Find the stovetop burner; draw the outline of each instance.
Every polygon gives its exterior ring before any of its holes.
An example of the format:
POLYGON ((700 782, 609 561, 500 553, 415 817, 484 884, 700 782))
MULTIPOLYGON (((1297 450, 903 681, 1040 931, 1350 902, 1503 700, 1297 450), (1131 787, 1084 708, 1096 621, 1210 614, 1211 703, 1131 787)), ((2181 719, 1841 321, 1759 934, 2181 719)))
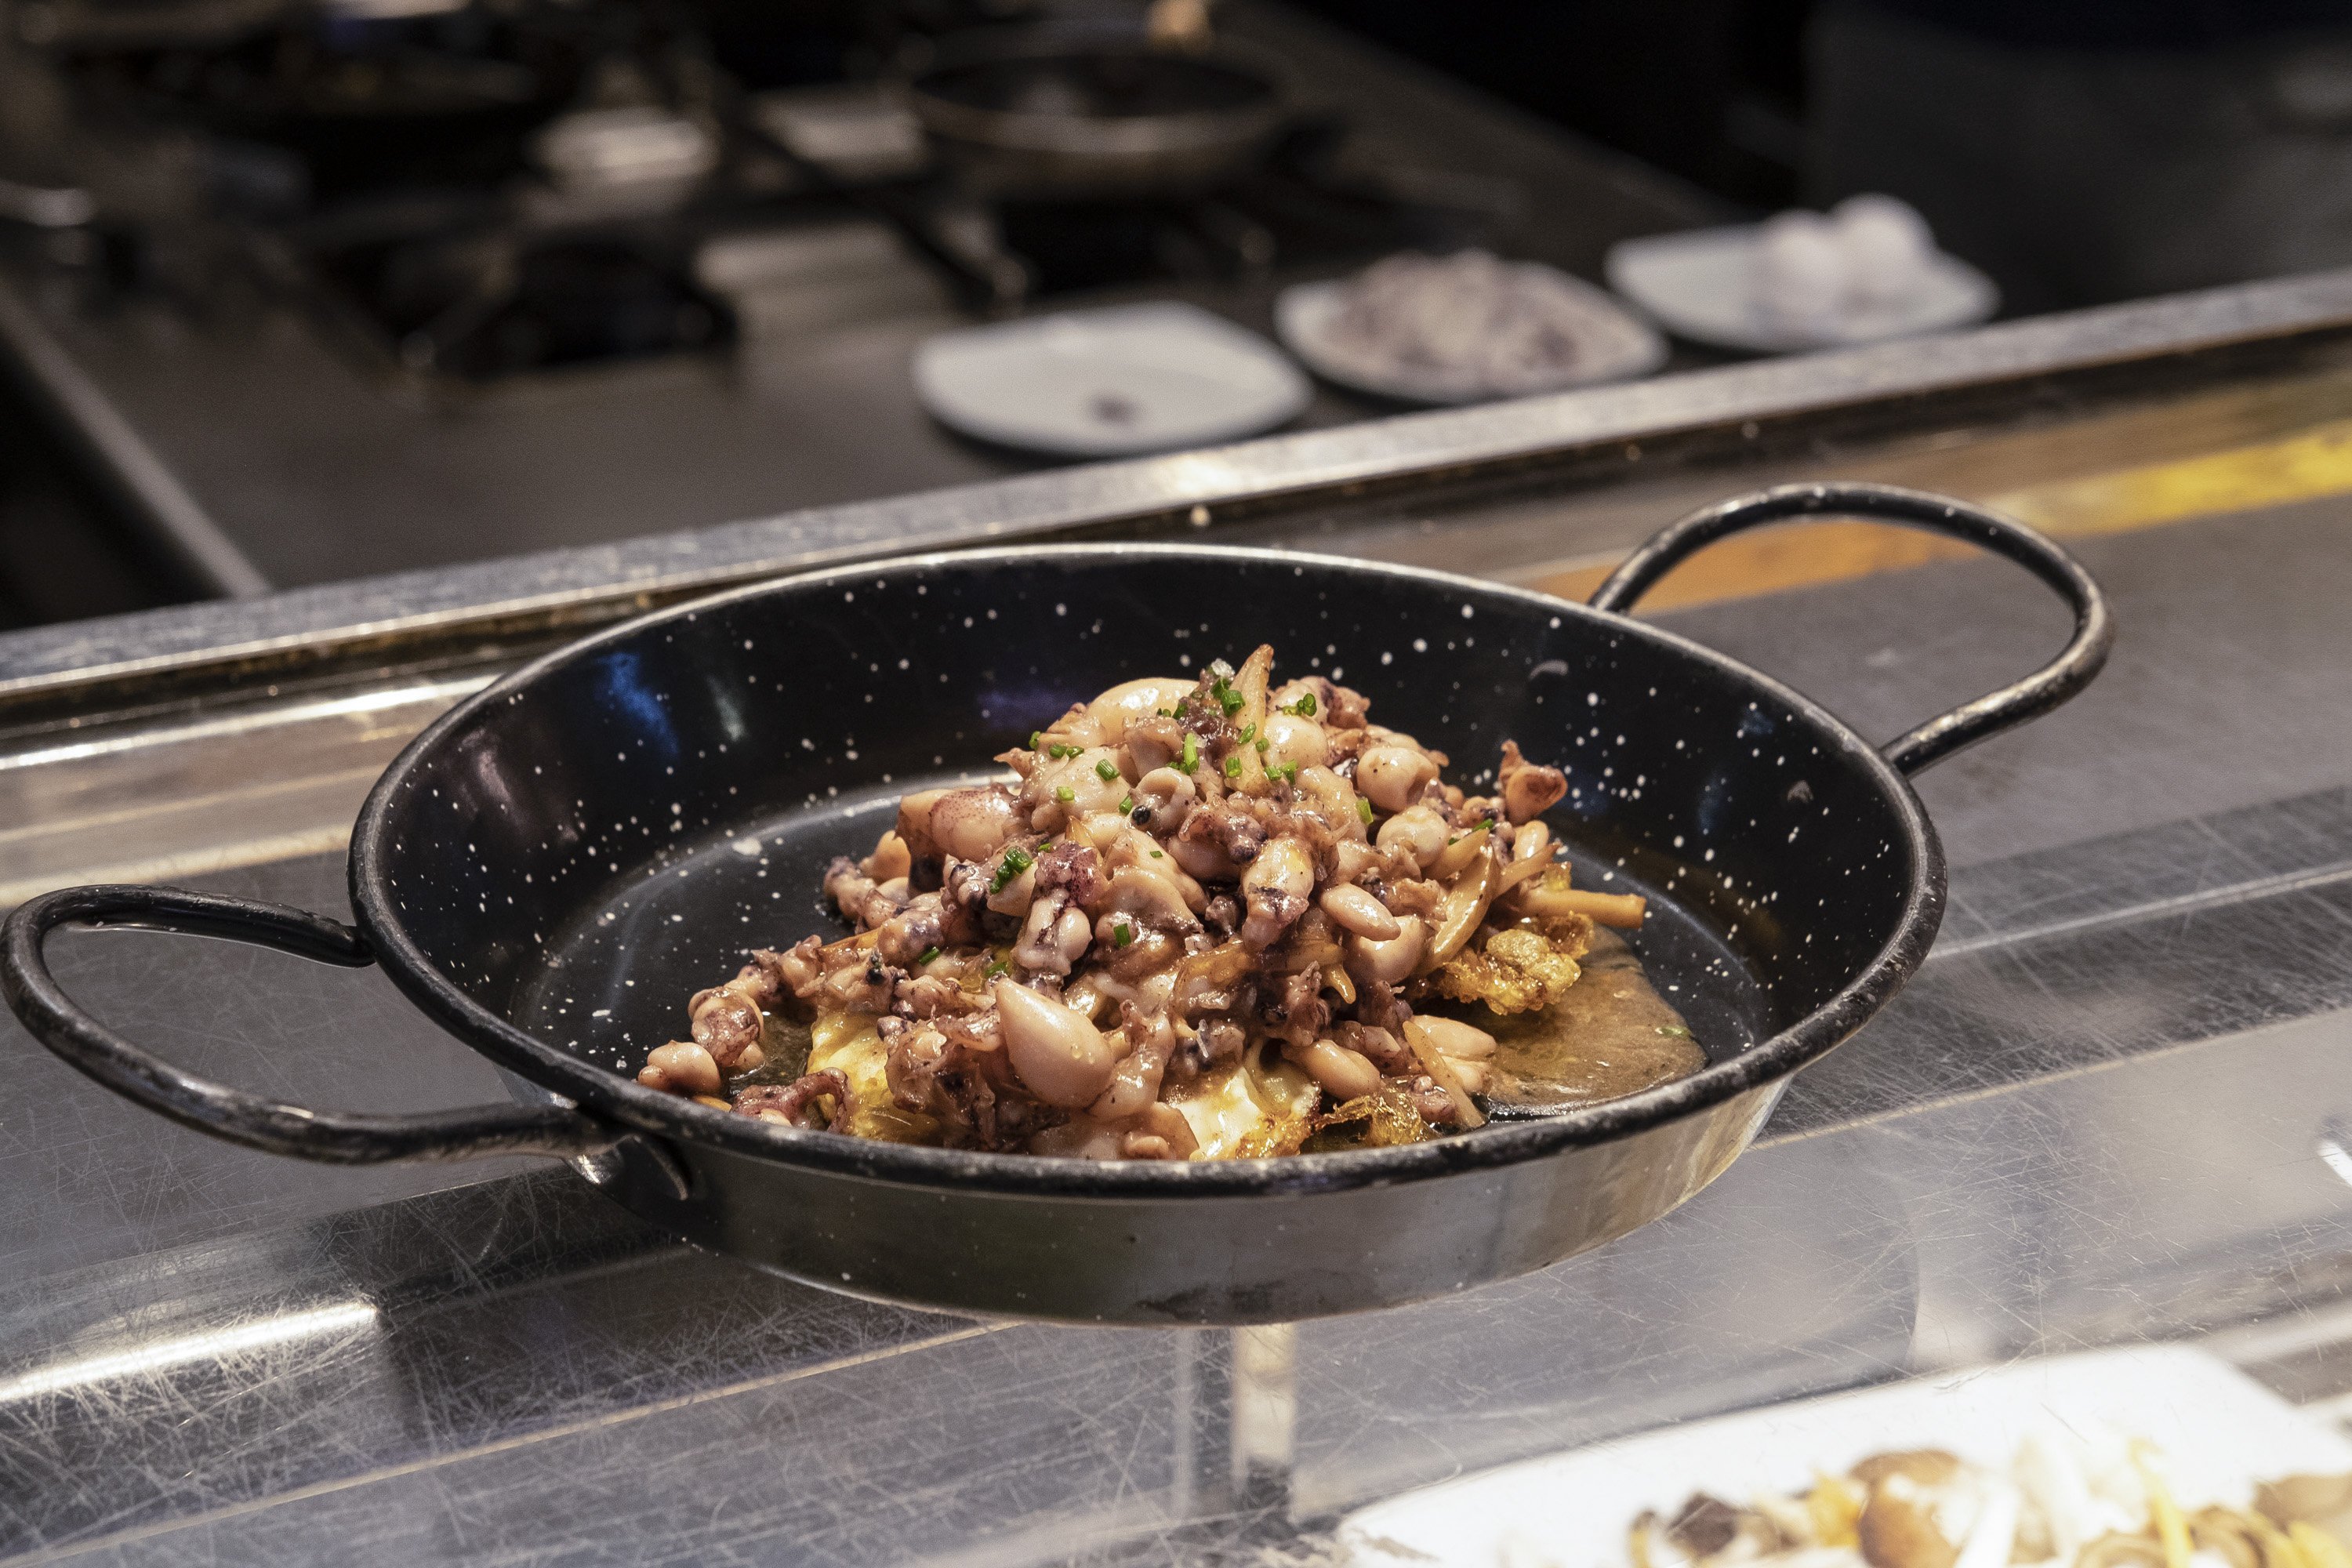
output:
POLYGON ((615 234, 522 238, 492 235, 366 247, 321 259, 326 275, 386 334, 406 367, 485 380, 533 369, 707 348, 728 339, 733 317, 724 302, 698 287, 659 242, 615 234))
POLYGON ((1225 189, 1181 202, 1066 203, 1006 201, 993 208, 1004 249, 1030 268, 1032 298, 1153 280, 1178 282, 1226 279, 1268 274, 1278 267, 1349 263, 1402 248, 1453 250, 1484 238, 1507 213, 1496 193, 1417 194, 1335 174, 1325 157, 1334 127, 1309 127, 1294 133, 1267 165, 1225 189))
POLYGON ((331 5, 310 27, 280 24, 209 40, 68 32, 60 46, 70 53, 77 87, 98 115, 280 150, 299 163, 312 201, 324 205, 363 192, 399 187, 487 184, 516 167, 530 130, 560 111, 582 88, 596 41, 557 14, 523 10, 501 18, 471 5, 432 16, 433 0, 412 0, 429 14, 368 20, 331 5))

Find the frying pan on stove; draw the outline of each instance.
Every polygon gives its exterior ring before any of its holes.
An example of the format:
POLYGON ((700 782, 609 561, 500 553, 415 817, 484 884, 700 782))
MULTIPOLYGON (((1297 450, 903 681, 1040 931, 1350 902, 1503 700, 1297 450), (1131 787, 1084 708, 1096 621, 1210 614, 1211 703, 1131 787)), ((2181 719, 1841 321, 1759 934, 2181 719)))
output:
POLYGON ((73 888, 21 906, 0 933, 0 989, 28 1030, 89 1078, 190 1127, 277 1153, 350 1163, 523 1152, 562 1156, 624 1206, 686 1238, 825 1287, 966 1311, 1130 1322, 1275 1321, 1410 1301, 1543 1267, 1658 1217, 1717 1177, 1756 1134, 1792 1072, 1850 1036, 1908 979, 1937 931, 1946 885, 1939 843, 1906 775, 2065 700, 2101 667, 2113 633, 2100 589, 2064 552, 2022 526, 1935 496, 1869 486, 1806 486, 1768 491, 1688 517, 1641 548, 1585 605, 1421 570, 1283 553, 1131 544, 1010 548, 841 569, 744 589, 636 620, 539 660, 456 707, 419 736, 380 778, 357 821, 348 862, 356 927, 286 907, 153 887, 73 888), (1654 900, 1637 947, 1712 1054, 1696 1076, 1620 1100, 1409 1146, 1251 1162, 1112 1164, 891 1145, 777 1126, 642 1089, 628 1076, 646 1047, 677 1032, 688 995, 759 946, 835 927, 816 906, 817 871, 831 855, 869 847, 901 791, 952 778, 1114 681, 1202 665, 1260 641, 1367 691, 1379 715, 1464 759, 1491 757, 1503 738, 1569 765, 1575 791, 1551 816, 1585 885, 1637 889, 1654 900), (1820 707, 1757 671, 1624 614, 1649 585, 1696 548, 1734 531, 1813 512, 1881 518, 1967 539, 2023 563, 2074 607, 2074 637, 2040 672, 1876 748, 1820 707), (64 922, 154 927, 254 942, 348 966, 378 963, 417 1006, 508 1072, 520 1103, 426 1115, 373 1116, 280 1105, 178 1070, 114 1034, 64 995, 43 963, 43 933, 64 922))
POLYGON ((1225 42, 1198 52, 1158 48, 1131 28, 1069 23, 950 41, 936 62, 901 85, 903 100, 967 187, 992 197, 1042 200, 1174 198, 1198 195, 1246 174, 1270 149, 1292 116, 1279 64, 1225 42))

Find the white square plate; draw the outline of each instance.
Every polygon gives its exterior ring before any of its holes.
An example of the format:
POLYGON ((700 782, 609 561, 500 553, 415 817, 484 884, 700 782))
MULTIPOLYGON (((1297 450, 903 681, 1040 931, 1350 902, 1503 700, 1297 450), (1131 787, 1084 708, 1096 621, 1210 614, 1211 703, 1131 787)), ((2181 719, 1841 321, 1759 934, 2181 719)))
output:
POLYGON ((914 358, 913 375, 919 400, 935 417, 954 429, 996 445, 1066 457, 1097 458, 1138 455, 1240 439, 1280 426, 1305 410, 1312 393, 1305 375, 1265 339, 1198 308, 1184 303, 1154 303, 1041 316, 943 332, 922 342, 914 358))
POLYGON ((1947 253, 1936 253, 1913 289, 1899 299, 1859 304, 1830 325, 1815 331, 1772 321, 1759 311, 1749 295, 1748 274, 1762 226, 1737 226, 1657 236, 1620 242, 1608 252, 1604 268, 1609 284, 1671 331, 1691 341, 1748 352, 1780 353, 1853 345, 1970 325, 1990 319, 1999 304, 1998 289, 1980 271, 1947 253))

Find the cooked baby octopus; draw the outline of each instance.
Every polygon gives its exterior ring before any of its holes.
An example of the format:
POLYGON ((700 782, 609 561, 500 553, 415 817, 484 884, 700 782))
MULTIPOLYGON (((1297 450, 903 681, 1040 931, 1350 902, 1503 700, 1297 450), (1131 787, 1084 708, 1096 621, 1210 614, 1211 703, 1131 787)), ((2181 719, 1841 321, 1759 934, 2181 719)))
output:
POLYGON ((1479 1125, 1496 1040, 1474 1019, 1549 1007, 1577 980, 1595 924, 1639 925, 1643 901, 1576 889, 1540 814, 1565 796, 1565 775, 1504 745, 1491 797, 1445 782, 1446 754, 1370 721, 1363 696, 1317 675, 1274 684, 1272 647, 1260 647, 1237 669, 1219 660, 1202 678, 1131 679, 1076 706, 998 759, 1010 772, 998 783, 909 794, 870 855, 833 862, 823 887, 855 934, 755 954, 740 975, 690 1001, 691 1038, 654 1049, 639 1081, 772 1122, 904 1142, 1107 1160, 1250 1157, 1415 1141, 1479 1125))

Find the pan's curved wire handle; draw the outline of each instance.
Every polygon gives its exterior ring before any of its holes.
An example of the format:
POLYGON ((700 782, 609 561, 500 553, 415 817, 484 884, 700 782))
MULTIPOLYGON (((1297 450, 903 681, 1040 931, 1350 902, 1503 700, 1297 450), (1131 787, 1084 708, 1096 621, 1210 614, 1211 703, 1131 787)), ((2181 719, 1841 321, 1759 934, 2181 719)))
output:
POLYGON ((535 1154, 568 1159, 612 1147, 625 1132, 565 1106, 495 1105, 399 1116, 321 1111, 270 1100, 175 1068, 108 1029, 67 996, 47 966, 43 945, 47 933, 63 923, 147 928, 238 941, 346 967, 363 968, 375 962, 364 936, 348 925, 291 907, 167 888, 99 884, 39 896, 16 909, 0 928, 0 996, 28 1031, 72 1067, 119 1094, 199 1131, 270 1152, 341 1164, 458 1160, 501 1154, 535 1154))
POLYGON ((1962 749, 2055 708, 2080 691, 2105 663, 2115 637, 2114 620, 2102 589, 2077 561, 2048 538, 2024 525, 1955 499, 1875 483, 1787 485, 1728 500, 1673 522, 1635 551, 1593 594, 1588 603, 1595 609, 1624 614, 1672 568, 1702 548, 1732 533, 1799 517, 1833 515, 1892 522, 1948 535, 1988 549, 2022 564, 2065 599, 2075 615, 2074 635, 2057 656, 2035 673, 1910 730, 1881 749, 1885 760, 1910 776, 1962 749))

